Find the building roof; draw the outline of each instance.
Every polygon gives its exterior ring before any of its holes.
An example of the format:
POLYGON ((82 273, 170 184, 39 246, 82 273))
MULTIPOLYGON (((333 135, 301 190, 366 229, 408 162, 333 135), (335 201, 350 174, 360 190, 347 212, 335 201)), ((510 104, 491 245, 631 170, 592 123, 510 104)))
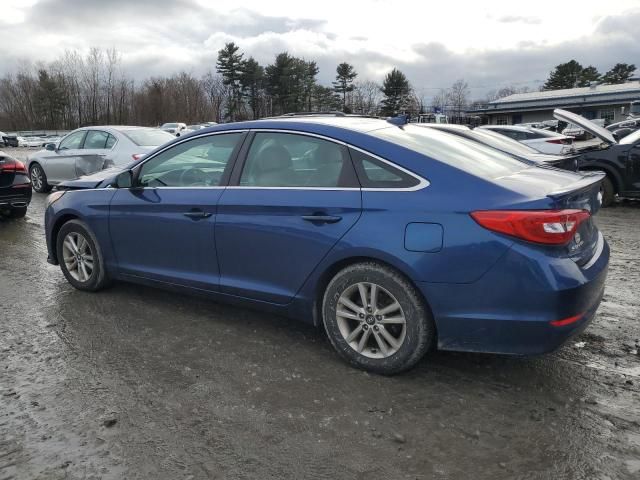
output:
POLYGON ((622 84, 612 85, 598 85, 587 87, 568 89, 541 91, 515 94, 493 101, 474 111, 490 113, 494 111, 499 112, 532 110, 562 107, 589 106, 603 105, 615 103, 624 103, 640 99, 640 82, 635 81, 622 84))

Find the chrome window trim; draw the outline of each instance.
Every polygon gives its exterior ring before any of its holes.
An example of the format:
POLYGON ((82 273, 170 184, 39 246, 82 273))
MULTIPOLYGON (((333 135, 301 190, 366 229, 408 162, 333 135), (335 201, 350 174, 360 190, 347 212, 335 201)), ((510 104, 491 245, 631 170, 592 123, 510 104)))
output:
POLYGON ((391 188, 381 188, 370 187, 366 188, 356 187, 313 187, 309 186, 289 187, 230 186, 190 187, 143 187, 145 188, 168 189, 219 189, 224 188, 228 189, 249 190, 306 190, 329 191, 351 191, 404 192, 417 191, 425 188, 429 186, 430 182, 426 179, 415 173, 393 162, 383 158, 366 150, 343 141, 315 133, 285 129, 261 128, 256 128, 252 129, 238 129, 209 132, 191 136, 169 145, 143 160, 136 168, 141 168, 144 164, 167 150, 180 144, 197 138, 230 133, 263 132, 293 134, 313 137, 318 138, 356 150, 405 173, 416 179, 419 183, 413 187, 391 188))

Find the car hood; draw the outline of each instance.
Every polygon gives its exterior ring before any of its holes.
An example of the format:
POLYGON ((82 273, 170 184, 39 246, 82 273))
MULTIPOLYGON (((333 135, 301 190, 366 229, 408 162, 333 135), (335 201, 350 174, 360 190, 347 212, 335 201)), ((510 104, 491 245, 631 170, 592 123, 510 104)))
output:
POLYGON ((90 189, 107 186, 111 181, 115 180, 118 174, 127 169, 128 165, 124 166, 117 166, 102 170, 92 174, 80 177, 76 179, 61 182, 58 186, 58 188, 65 189, 90 189))
POLYGON ((555 109, 553 113, 556 119, 581 127, 586 131, 599 138, 603 141, 611 145, 613 145, 617 143, 611 132, 579 115, 562 109, 555 109))

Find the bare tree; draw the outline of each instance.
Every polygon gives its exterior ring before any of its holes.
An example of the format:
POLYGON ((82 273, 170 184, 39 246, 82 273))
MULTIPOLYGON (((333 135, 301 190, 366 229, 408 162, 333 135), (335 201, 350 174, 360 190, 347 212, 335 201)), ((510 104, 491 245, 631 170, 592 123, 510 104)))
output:
POLYGON ((462 79, 458 79, 451 87, 448 92, 448 102, 453 108, 457 116, 461 116, 463 111, 465 110, 469 102, 469 95, 470 93, 467 82, 462 79))

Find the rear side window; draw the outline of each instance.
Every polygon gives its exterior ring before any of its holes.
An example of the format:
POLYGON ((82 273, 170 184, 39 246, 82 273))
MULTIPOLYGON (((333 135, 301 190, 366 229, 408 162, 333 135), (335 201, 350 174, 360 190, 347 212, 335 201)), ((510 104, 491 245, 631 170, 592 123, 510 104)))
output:
POLYGON ((257 132, 250 147, 240 180, 240 186, 257 187, 319 187, 332 188, 357 186, 346 148, 342 145, 312 136, 273 132, 257 132))
POLYGON ((84 144, 83 149, 105 149, 109 134, 105 132, 96 130, 89 130, 87 134, 84 144))
POLYGON ((105 147, 107 149, 112 149, 116 142, 116 138, 113 135, 109 134, 108 135, 108 136, 105 147))
POLYGON ((162 145, 167 142, 176 139, 173 135, 167 132, 158 129, 146 128, 140 128, 136 129, 119 130, 121 132, 138 146, 148 146, 153 147, 162 145))
POLYGON ((413 176, 403 171, 358 150, 350 148, 349 151, 361 185, 364 188, 410 188, 419 184, 419 180, 413 176))
POLYGON ((373 131, 368 134, 378 138, 398 145, 476 176, 487 178, 496 178, 500 176, 507 175, 529 168, 529 164, 497 150, 463 138, 433 129, 410 125, 406 125, 402 127, 391 127, 373 131))

